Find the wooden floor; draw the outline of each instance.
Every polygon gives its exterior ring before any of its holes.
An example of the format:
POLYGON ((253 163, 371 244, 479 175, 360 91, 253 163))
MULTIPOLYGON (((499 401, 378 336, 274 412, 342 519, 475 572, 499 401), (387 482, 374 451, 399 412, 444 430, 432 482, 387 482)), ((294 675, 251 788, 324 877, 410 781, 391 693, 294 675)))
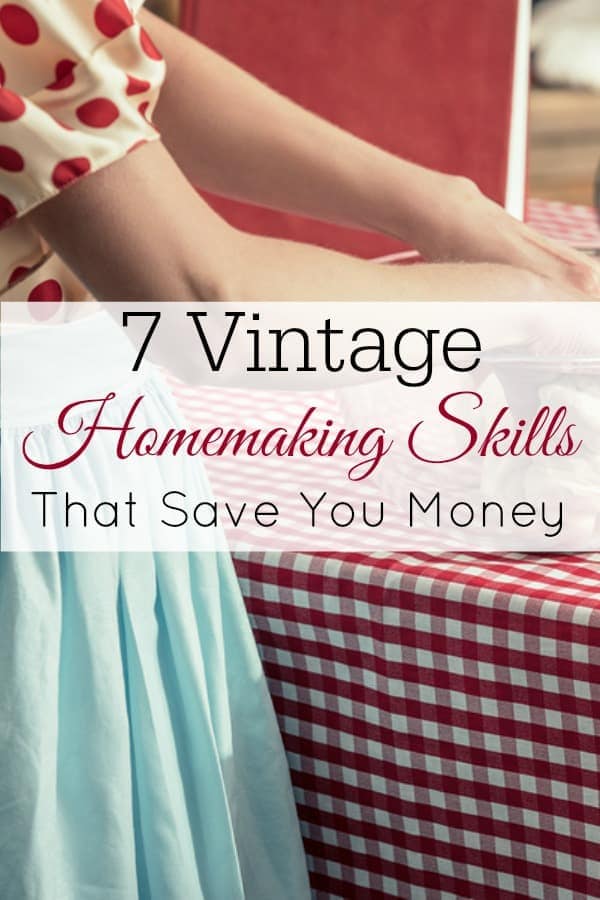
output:
POLYGON ((600 164, 600 93, 596 93, 534 88, 531 95, 529 168, 529 196, 591 205, 594 201, 594 180, 600 164))

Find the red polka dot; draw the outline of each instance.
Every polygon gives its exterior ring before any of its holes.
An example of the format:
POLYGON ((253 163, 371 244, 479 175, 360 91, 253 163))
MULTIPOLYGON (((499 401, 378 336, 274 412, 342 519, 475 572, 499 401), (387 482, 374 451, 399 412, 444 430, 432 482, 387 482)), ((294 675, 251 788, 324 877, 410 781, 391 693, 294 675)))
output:
POLYGON ((36 42, 39 37, 39 29, 35 19, 28 11, 21 6, 16 4, 6 4, 0 8, 0 25, 8 37, 17 43, 24 45, 30 45, 36 42))
POLYGON ((101 33, 107 37, 113 38, 132 25, 134 21, 131 12, 123 0, 101 0, 96 6, 94 14, 94 19, 96 26, 101 33))
POLYGON ((55 186, 59 188, 65 187, 66 185, 89 172, 91 168, 90 160, 84 157, 80 157, 62 161, 55 166, 52 175, 52 180, 55 186))
POLYGON ((12 172, 21 172, 24 168, 24 160, 20 153, 10 147, 0 145, 0 168, 12 172))
POLYGON ((101 128, 110 126, 119 116, 119 111, 116 105, 112 101, 105 98, 98 98, 89 101, 78 107, 76 111, 77 118, 84 124, 90 127, 101 128))
POLYGON ((141 103, 140 104, 138 108, 139 113, 146 119, 147 119, 147 115, 146 115, 149 105, 149 101, 145 101, 141 103))
POLYGON ((16 210, 10 199, 3 195, 0 195, 0 226, 6 223, 16 215, 16 210))
POLYGON ((62 287, 56 279, 49 279, 40 283, 32 290, 28 296, 28 300, 36 302, 55 302, 63 299, 62 287))
POLYGON ((36 42, 39 37, 39 29, 35 19, 28 11, 21 6, 16 4, 6 4, 0 8, 0 25, 7 36, 17 43, 24 45, 30 45, 36 42))
POLYGON ((8 286, 11 286, 18 281, 22 279, 27 275, 30 270, 29 267, 23 266, 17 266, 13 271, 10 276, 8 280, 8 286))
POLYGON ((0 86, 3 86, 6 80, 4 67, 0 63, 0 86))
POLYGON ((46 320, 50 318, 56 313, 58 306, 63 299, 63 292, 60 283, 54 279, 48 279, 38 284, 30 293, 27 300, 32 304, 29 308, 30 313, 32 317, 40 321, 46 320))
POLYGON ((151 84, 148 81, 136 78, 133 76, 128 76, 128 83, 126 91, 127 95, 133 95, 143 93, 147 91, 151 88, 151 84))
POLYGON ((52 318, 60 308, 60 301, 49 302, 48 300, 44 302, 32 302, 30 305, 28 310, 31 317, 32 318, 38 321, 46 321, 52 318))
POLYGON ((39 321, 44 321, 49 319, 57 313, 63 298, 62 288, 58 281, 51 279, 38 285, 31 293, 28 298, 30 303, 29 310, 31 317, 39 321))
POLYGON ((12 121, 21 117, 25 111, 25 103, 18 95, 5 88, 0 88, 0 122, 12 121))
POLYGON ((140 30, 140 40, 141 46, 145 54, 150 58, 156 60, 162 60, 162 55, 156 47, 146 30, 142 27, 140 30))
POLYGON ((138 148, 147 143, 146 139, 141 139, 137 141, 128 149, 128 151, 126 152, 130 153, 134 151, 138 148))
POLYGON ((59 90, 64 89, 70 86, 74 83, 75 77, 73 73, 73 70, 76 65, 74 61, 67 59, 63 59, 58 62, 55 68, 55 81, 48 85, 46 89, 53 90, 59 90))

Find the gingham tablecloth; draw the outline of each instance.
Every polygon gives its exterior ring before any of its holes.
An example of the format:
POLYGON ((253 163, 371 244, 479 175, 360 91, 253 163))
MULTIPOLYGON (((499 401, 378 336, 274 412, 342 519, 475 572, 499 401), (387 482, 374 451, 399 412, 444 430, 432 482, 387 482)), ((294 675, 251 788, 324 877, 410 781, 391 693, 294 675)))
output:
POLYGON ((236 565, 269 682, 288 755, 316 898, 480 898, 484 900, 600 897, 600 556, 549 560, 540 558, 412 557, 380 554, 335 556, 267 553, 236 557, 236 565))
POLYGON ((584 247, 600 247, 600 231, 598 213, 592 208, 581 205, 574 205, 561 202, 551 202, 543 200, 529 199, 527 206, 526 218, 529 224, 541 232, 552 238, 565 241, 573 246, 584 247))
MULTIPOLYGON (((291 771, 315 897, 483 900, 600 898, 600 553, 584 556, 445 556, 368 553, 320 554, 236 553, 235 562, 277 712, 291 771)), ((582 246, 600 245, 596 215, 587 208, 532 202, 528 218, 542 231, 582 246)), ((220 477, 235 481, 235 470, 214 469, 213 486, 218 496, 220 477)), ((200 400, 185 396, 181 404, 198 419, 200 400)))

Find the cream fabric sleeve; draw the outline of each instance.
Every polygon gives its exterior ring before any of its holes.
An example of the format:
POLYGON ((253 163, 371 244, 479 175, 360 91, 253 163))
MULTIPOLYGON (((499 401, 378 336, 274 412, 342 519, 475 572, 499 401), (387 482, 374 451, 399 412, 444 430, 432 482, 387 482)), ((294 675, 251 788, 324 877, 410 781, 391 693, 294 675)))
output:
POLYGON ((0 227, 6 225, 78 179, 113 162, 142 143, 158 138, 151 117, 164 76, 164 63, 160 53, 135 17, 141 3, 122 0, 32 0, 28 2, 0 3, 0 227))

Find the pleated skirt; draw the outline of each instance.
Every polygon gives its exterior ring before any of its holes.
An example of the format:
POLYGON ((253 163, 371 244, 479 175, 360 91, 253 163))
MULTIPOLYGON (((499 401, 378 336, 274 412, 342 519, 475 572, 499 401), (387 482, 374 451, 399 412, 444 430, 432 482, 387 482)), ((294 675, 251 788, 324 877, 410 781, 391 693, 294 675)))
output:
MULTIPOLYGON (((285 754, 261 664, 229 554, 216 552, 4 552, 0 558, 0 897, 4 900, 303 900, 310 896, 306 865, 285 754)), ((10 356, 20 367, 32 364, 32 339, 10 334, 10 356)), ((19 446, 24 422, 13 428, 5 423, 0 440, 19 446)), ((66 326, 55 326, 56 353, 60 352, 66 326)), ((3 475, 3 492, 9 496, 12 488, 3 475)), ((196 490, 207 488, 202 473, 196 490)), ((49 396, 61 386, 48 383, 49 396)))

